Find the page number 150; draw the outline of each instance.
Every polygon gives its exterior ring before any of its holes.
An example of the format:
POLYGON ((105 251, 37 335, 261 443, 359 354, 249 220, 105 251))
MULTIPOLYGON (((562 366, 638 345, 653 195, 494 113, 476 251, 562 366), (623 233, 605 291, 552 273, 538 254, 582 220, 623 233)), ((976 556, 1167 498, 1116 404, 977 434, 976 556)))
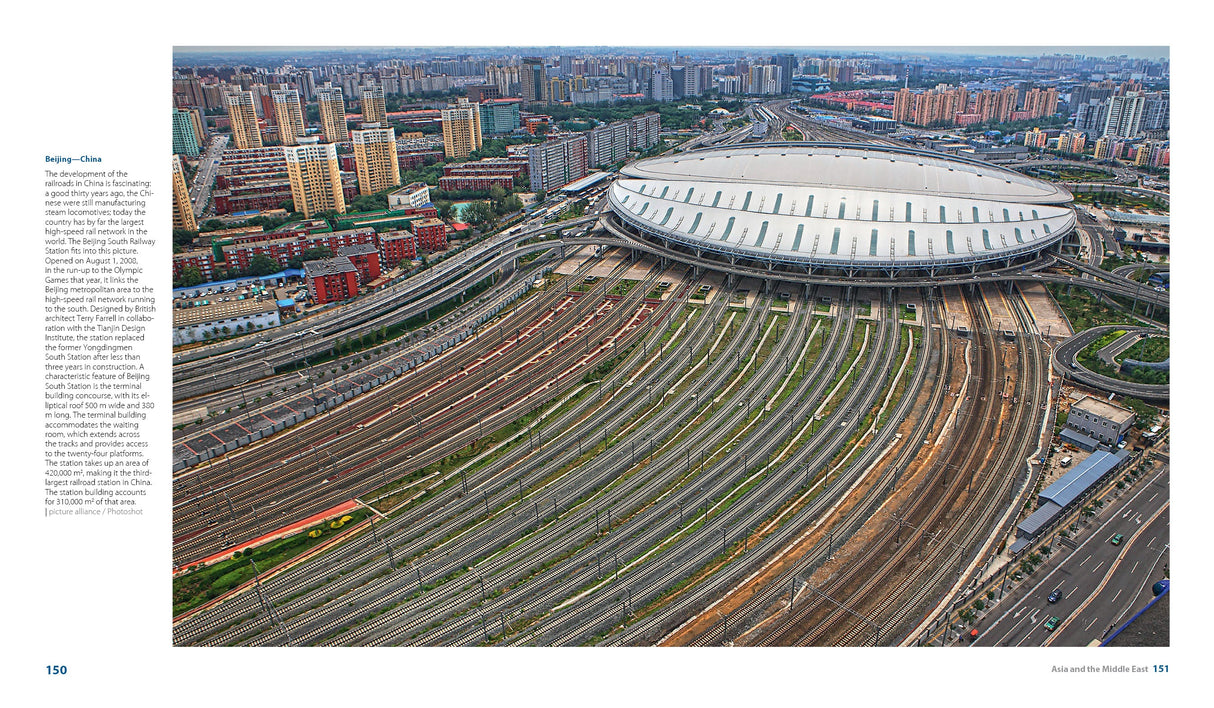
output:
POLYGON ((48 675, 65 675, 67 672, 67 667, 64 665, 48 665, 46 667, 48 675))

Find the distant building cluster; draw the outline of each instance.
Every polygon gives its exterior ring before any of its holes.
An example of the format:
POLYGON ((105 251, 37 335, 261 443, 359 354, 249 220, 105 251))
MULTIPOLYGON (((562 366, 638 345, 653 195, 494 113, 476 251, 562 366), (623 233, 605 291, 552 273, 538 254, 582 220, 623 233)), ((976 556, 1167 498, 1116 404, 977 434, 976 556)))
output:
POLYGON ((972 93, 963 87, 941 84, 932 89, 916 93, 904 87, 894 97, 892 118, 901 123, 924 126, 948 126, 987 122, 1004 122, 1034 119, 1052 115, 1056 112, 1058 93, 1055 88, 1030 88, 1021 97, 1016 87, 1009 87, 996 91, 986 90, 972 93))

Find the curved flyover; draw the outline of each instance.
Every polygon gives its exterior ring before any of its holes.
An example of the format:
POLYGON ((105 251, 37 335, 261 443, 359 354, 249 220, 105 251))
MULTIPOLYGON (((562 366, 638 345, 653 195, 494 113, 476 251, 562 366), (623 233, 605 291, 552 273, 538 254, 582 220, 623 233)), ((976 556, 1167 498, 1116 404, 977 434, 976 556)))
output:
POLYGON ((1082 384, 1105 391, 1148 401, 1167 403, 1169 399, 1169 386, 1141 384, 1123 381, 1096 373, 1084 367, 1076 361, 1079 353, 1108 333, 1121 329, 1128 333, 1157 334, 1160 330, 1153 328, 1118 325, 1104 325, 1091 328, 1075 335, 1064 341, 1054 350, 1051 363, 1055 371, 1065 377, 1082 384))

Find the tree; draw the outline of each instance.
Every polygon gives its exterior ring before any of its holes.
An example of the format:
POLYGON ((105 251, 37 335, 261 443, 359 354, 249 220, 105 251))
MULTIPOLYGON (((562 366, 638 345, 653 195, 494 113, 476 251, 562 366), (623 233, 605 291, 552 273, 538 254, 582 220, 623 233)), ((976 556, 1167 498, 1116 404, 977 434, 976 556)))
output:
POLYGON ((484 223, 494 218, 493 212, 489 205, 484 202, 479 201, 468 204, 464 211, 464 217, 470 224, 479 225, 484 223))
POLYGON ((439 212, 439 217, 445 221, 450 221, 453 214, 453 203, 449 201, 441 201, 435 204, 439 212))
POLYGON ((254 255, 250 262, 249 268, 246 270, 246 274, 252 276, 262 276, 271 274, 277 272, 281 269, 277 261, 269 255, 262 253, 254 255))
POLYGON ((489 190, 489 197, 493 200, 502 200, 507 194, 506 190, 499 185, 494 184, 489 190))
POLYGON ((197 237, 199 232, 182 229, 173 229, 172 233, 174 249, 175 253, 180 252, 192 244, 197 237))
POLYGON ((186 266, 182 271, 181 276, 175 285, 178 287, 191 287, 206 282, 199 268, 195 266, 186 266))
POLYGON ((536 203, 542 202, 546 199, 547 193, 546 195, 546 190, 540 189, 535 193, 536 203))

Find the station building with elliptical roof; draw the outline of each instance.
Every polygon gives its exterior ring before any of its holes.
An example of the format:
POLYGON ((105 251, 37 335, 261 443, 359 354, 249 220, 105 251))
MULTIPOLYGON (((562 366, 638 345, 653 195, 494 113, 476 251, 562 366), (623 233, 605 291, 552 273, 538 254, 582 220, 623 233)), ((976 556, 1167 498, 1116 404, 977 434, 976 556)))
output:
POLYGON ((981 162, 922 150, 866 144, 802 143, 733 144, 645 159, 624 167, 609 191, 610 206, 620 223, 636 236, 660 242, 664 247, 774 271, 847 276, 929 276, 1010 267, 1036 259, 1041 252, 1060 242, 1077 225, 1070 192, 1063 187, 981 162))

